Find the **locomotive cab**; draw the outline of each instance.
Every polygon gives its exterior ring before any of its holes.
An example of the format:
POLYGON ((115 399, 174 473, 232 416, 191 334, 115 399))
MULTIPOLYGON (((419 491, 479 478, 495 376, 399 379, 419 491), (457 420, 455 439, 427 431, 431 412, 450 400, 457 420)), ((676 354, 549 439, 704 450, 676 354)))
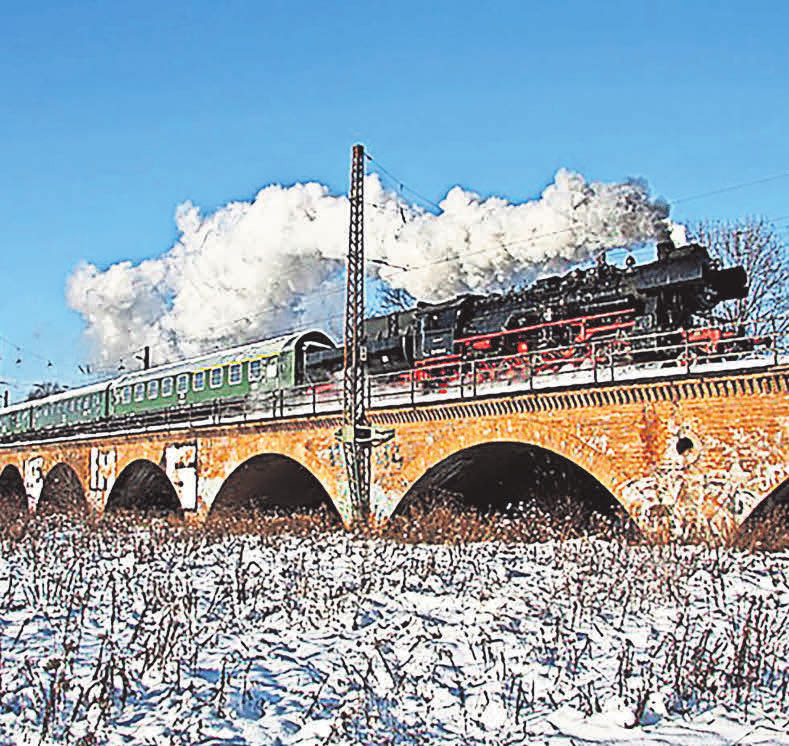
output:
POLYGON ((420 360, 452 356, 454 352, 455 341, 459 338, 465 309, 474 296, 464 295, 445 302, 436 304, 418 303, 415 330, 415 359, 420 360))

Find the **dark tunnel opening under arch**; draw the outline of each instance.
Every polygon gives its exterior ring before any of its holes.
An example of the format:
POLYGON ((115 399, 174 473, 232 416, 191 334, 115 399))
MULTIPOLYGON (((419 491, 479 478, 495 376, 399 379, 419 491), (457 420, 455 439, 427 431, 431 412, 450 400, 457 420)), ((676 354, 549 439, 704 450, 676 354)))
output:
POLYGON ((60 462, 51 469, 44 480, 36 510, 38 514, 46 515, 56 513, 83 513, 89 510, 83 487, 79 478, 73 468, 66 463, 60 462))
POLYGON ((773 549, 779 550, 789 546, 789 479, 786 479, 754 508, 742 523, 732 539, 731 544, 736 547, 742 548, 773 549))
POLYGON ((524 519, 546 517, 555 525, 564 521, 572 521, 575 530, 581 533, 602 525, 630 523, 628 513, 608 489, 586 470, 559 454, 538 446, 515 441, 497 441, 469 447, 458 451, 433 466, 411 487, 395 510, 393 516, 406 515, 423 510, 430 511, 433 506, 448 503, 460 509, 473 509, 480 515, 524 519))
POLYGON ((16 466, 10 464, 5 466, 0 474, 0 520, 12 519, 28 512, 28 500, 24 481, 19 470, 16 466))
POLYGON ((312 511, 318 510, 326 512, 331 522, 341 523, 340 517, 328 493, 312 472, 297 461, 281 454, 268 453, 254 456, 235 468, 222 485, 214 500, 208 516, 209 521, 238 517, 244 518, 281 512, 312 511))
POLYGON ((179 516, 183 513, 178 496, 173 485, 161 467, 150 461, 143 459, 138 459, 128 464, 119 475, 109 494, 104 510, 105 514, 123 512, 138 513, 145 516, 161 516, 174 514, 179 516))

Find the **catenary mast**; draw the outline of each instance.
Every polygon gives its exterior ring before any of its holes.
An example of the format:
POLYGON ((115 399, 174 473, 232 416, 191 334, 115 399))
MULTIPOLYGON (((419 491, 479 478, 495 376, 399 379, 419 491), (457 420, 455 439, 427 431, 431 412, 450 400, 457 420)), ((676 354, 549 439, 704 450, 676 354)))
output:
POLYGON ((370 517, 371 448, 393 437, 394 431, 371 427, 365 413, 365 368, 366 354, 364 332, 364 229, 363 223, 364 145, 358 144, 353 147, 349 201, 350 205, 349 244, 347 267, 347 282, 344 327, 344 345, 343 422, 338 437, 342 442, 352 514, 354 519, 367 523, 370 517))

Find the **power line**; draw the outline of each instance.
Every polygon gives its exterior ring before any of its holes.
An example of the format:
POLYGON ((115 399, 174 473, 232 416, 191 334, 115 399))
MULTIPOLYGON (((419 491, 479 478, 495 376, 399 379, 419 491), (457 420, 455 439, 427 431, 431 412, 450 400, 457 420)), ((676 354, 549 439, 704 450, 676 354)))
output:
POLYGON ((370 162, 375 164, 379 170, 388 176, 394 184, 399 184, 400 191, 406 191, 412 194, 425 203, 430 205, 439 211, 439 213, 443 212, 441 206, 410 187, 401 179, 400 179, 388 170, 378 161, 368 153, 364 155, 370 162))
MULTIPOLYGON (((380 272, 380 276, 386 280, 407 273, 420 271, 437 265, 458 260, 457 255, 448 256, 418 265, 409 267, 395 264, 383 259, 375 258, 368 258, 366 262, 383 265, 397 271, 389 273, 380 272)), ((473 251, 464 253, 464 257, 477 255, 500 249, 541 240, 572 231, 576 226, 569 227, 508 242, 499 243, 473 251)), ((230 331, 239 322, 262 318, 271 312, 285 309, 280 305, 271 305, 253 314, 247 314, 227 322, 213 331, 218 334, 230 331)), ((343 293, 346 288, 340 287, 334 290, 323 292, 316 292, 302 296, 302 299, 325 298, 343 293)), ((272 336, 278 336, 291 331, 295 333, 310 328, 312 324, 295 328, 291 327, 276 331, 266 332, 272 336)), ((136 346, 130 349, 121 355, 121 359, 139 350, 136 346)), ((342 314, 337 314, 325 318, 324 322, 342 318, 342 314)), ((162 349, 162 344, 151 345, 151 349, 162 349)))
MULTIPOLYGON (((571 225, 565 228, 512 241, 497 243, 474 251, 464 252, 463 258, 532 242, 573 231, 576 226, 571 225)), ((370 163, 375 164, 376 170, 386 175, 391 182, 399 186, 399 192, 406 191, 424 203, 443 213, 441 206, 409 186, 367 152, 365 156, 370 163)), ((741 183, 671 201, 674 205, 697 199, 789 177, 789 171, 760 179, 741 183)), ((458 259, 457 255, 447 256, 414 266, 402 266, 381 258, 368 258, 368 262, 390 268, 399 273, 406 273, 419 271, 458 259)), ((252 314, 247 314, 227 322, 213 331, 220 336, 232 330, 235 325, 241 322, 259 319, 275 311, 287 309, 284 305, 271 305, 252 314)), ((302 300, 319 298, 323 299, 342 293, 344 289, 340 286, 336 290, 318 291, 302 296, 302 300)), ((185 272, 182 277, 197 293, 205 303, 207 299, 201 290, 185 272)), ((151 285, 150 279, 138 277, 131 280, 132 286, 151 285)), ((50 368, 53 364, 45 357, 31 351, 26 353, 46 362, 50 368)), ((283 334, 289 331, 296 333, 300 328, 291 328, 269 333, 273 335, 283 334)), ((137 352, 139 347, 131 348, 121 355, 121 359, 137 352)), ((25 349, 5 337, 0 337, 21 352, 25 349)), ((396 276, 394 272, 388 273, 381 272, 380 276, 386 280, 396 276)), ((155 344, 150 347, 156 350, 163 350, 164 344, 155 344)), ((325 318, 323 323, 339 318, 339 314, 325 318)), ((204 236, 201 246, 205 244, 211 231, 204 236)), ((381 205, 367 203, 378 209, 386 209, 381 205)), ((788 218, 789 216, 783 216, 772 221, 775 222, 788 218)), ((308 328, 312 325, 306 325, 302 328, 308 328)))
POLYGON ((10 346, 16 349, 19 356, 17 360, 17 364, 21 364, 23 355, 31 356, 47 364, 47 367, 53 367, 53 364, 50 358, 41 355, 34 351, 27 348, 23 345, 20 345, 4 336, 0 335, 0 341, 4 342, 10 346))
POLYGON ((724 187, 706 192, 689 196, 676 200, 669 200, 669 204, 676 205, 689 201, 728 192, 738 190, 744 188, 782 179, 789 177, 789 171, 767 177, 724 187))

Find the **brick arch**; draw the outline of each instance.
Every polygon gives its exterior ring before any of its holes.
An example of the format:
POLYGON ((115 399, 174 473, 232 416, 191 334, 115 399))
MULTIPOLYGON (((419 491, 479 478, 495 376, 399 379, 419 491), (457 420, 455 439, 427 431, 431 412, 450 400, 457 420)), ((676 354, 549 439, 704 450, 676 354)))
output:
POLYGON ((61 461, 51 468, 44 480, 39 499, 36 508, 36 512, 44 514, 66 512, 87 513, 89 509, 82 482, 72 466, 61 461))
POLYGON ((13 464, 7 464, 0 473, 0 521, 15 518, 20 514, 28 512, 28 500, 22 475, 17 466, 13 464))
POLYGON ((731 544, 749 545, 758 544, 769 546, 775 542, 782 548, 789 537, 789 475, 781 481, 775 480, 767 489, 756 495, 748 491, 741 492, 737 497, 746 509, 738 526, 731 538, 731 544))
POLYGON ((104 508, 105 513, 120 511, 132 511, 144 513, 168 513, 183 514, 175 488, 162 468, 152 461, 140 458, 130 462, 120 471, 108 495, 104 508))
POLYGON ((378 520, 387 520, 407 493, 427 471, 459 452, 479 445, 497 443, 517 443, 546 450, 563 457, 595 478, 622 506, 631 515, 634 509, 631 501, 623 499, 622 486, 627 483, 628 475, 616 467, 615 454, 594 447, 571 432, 560 428, 544 426, 524 420, 505 420, 498 418, 486 418, 485 422, 477 421, 452 422, 443 427, 439 424, 425 436, 412 456, 403 460, 399 489, 373 495, 373 510, 378 520))
POLYGON ((757 465, 756 470, 743 479, 737 495, 739 499, 741 510, 739 525, 741 526, 759 511, 763 511, 767 506, 789 506, 789 447, 785 447, 784 451, 775 448, 768 454, 761 454, 765 458, 757 465))
POLYGON ((212 501, 207 517, 209 521, 215 518, 274 507, 311 507, 324 504, 340 519, 340 514, 323 481, 308 467, 292 456, 277 452, 266 452, 255 454, 234 465, 228 472, 212 501))

